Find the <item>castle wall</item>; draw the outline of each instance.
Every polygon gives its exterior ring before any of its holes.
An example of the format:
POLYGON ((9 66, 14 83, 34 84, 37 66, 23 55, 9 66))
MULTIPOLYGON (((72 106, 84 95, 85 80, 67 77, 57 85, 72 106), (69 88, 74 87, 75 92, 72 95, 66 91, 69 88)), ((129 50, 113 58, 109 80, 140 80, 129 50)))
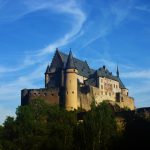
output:
POLYGON ((121 95, 121 99, 119 103, 118 101, 117 104, 122 108, 127 108, 131 110, 134 110, 135 109, 134 100, 133 98, 129 97, 126 95, 121 95))
POLYGON ((129 89, 121 89, 121 93, 124 95, 128 96, 129 95, 128 90, 129 89))
POLYGON ((21 91, 21 105, 29 104, 32 100, 39 98, 45 100, 46 103, 51 104, 60 104, 60 98, 59 89, 57 88, 54 88, 50 89, 25 89, 21 91))
POLYGON ((121 89, 119 87, 119 82, 114 80, 109 79, 104 77, 105 78, 99 77, 99 88, 104 92, 109 92, 112 96, 113 94, 114 93, 121 92, 121 89))
POLYGON ((78 91, 78 108, 81 108, 86 110, 90 110, 90 106, 93 101, 94 101, 93 92, 94 91, 92 91, 90 86, 83 86, 85 87, 80 87, 80 91, 78 91))
POLYGON ((90 86, 83 86, 85 87, 80 87, 80 90, 78 94, 78 107, 86 110, 90 110, 90 106, 93 101, 95 101, 97 105, 98 104, 106 100, 110 101, 110 102, 118 104, 121 108, 128 108, 132 110, 134 110, 135 109, 134 102, 133 98, 131 98, 126 95, 124 95, 120 94, 120 99, 117 103, 116 100, 116 95, 112 96, 106 95, 101 95, 101 90, 98 88, 90 86))

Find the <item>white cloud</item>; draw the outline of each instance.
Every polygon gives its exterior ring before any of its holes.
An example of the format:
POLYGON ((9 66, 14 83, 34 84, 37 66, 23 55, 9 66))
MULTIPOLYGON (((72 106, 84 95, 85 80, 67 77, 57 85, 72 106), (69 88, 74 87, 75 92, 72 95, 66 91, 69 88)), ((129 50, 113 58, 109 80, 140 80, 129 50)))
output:
MULTIPOLYGON (((95 34, 89 38, 81 48, 84 48, 88 46, 98 39, 102 39, 106 37, 109 34, 121 24, 126 20, 127 20, 133 7, 134 3, 132 0, 118 0, 120 1, 115 1, 109 2, 105 9, 101 6, 99 6, 99 10, 98 10, 100 15, 99 19, 96 23, 95 27, 92 27, 97 29, 97 30, 96 34, 95 34)), ((88 33, 87 34, 88 36, 88 33)))
MULTIPOLYGON (((138 69, 135 71, 122 73, 122 77, 127 78, 139 78, 146 79, 150 79, 150 70, 140 70, 138 69), (140 71, 137 71, 138 70, 140 71)), ((136 68, 135 67, 135 69, 136 69, 136 68)))
POLYGON ((137 6, 134 8, 140 11, 144 11, 149 13, 150 11, 150 6, 146 5, 141 5, 143 6, 137 6))
POLYGON ((1 113, 0 118, 0 124, 1 126, 4 122, 4 120, 8 117, 6 116, 11 116, 15 117, 15 110, 10 108, 9 109, 5 106, 0 106, 0 115, 1 113))
POLYGON ((71 0, 60 0, 62 1, 54 0, 50 0, 52 1, 46 0, 43 1, 39 0, 28 0, 24 1, 21 1, 24 3, 20 3, 24 6, 25 4, 26 8, 22 13, 17 13, 18 14, 14 16, 14 20, 19 19, 25 15, 26 15, 35 11, 40 10, 46 9, 55 11, 57 13, 67 13, 67 14, 72 16, 72 26, 71 30, 53 43, 51 43, 44 48, 39 50, 37 50, 36 54, 32 55, 33 54, 26 55, 24 59, 24 62, 22 62, 21 66, 19 66, 12 68, 7 67, 3 66, 0 66, 0 73, 13 72, 21 70, 28 66, 33 65, 42 61, 41 59, 43 59, 44 61, 45 57, 44 56, 50 53, 55 51, 56 47, 60 47, 65 45, 69 43, 70 41, 75 40, 76 37, 78 37, 83 34, 81 30, 84 23, 86 19, 86 17, 85 13, 81 10, 79 6, 75 1, 71 0))
POLYGON ((21 76, 15 80, 8 83, 6 83, 2 85, 0 85, 0 101, 3 100, 8 100, 8 101, 20 99, 20 90, 24 88, 38 88, 37 86, 37 82, 43 78, 44 80, 44 74, 46 63, 44 63, 40 66, 39 66, 35 69, 29 74, 27 74, 23 76, 21 76))

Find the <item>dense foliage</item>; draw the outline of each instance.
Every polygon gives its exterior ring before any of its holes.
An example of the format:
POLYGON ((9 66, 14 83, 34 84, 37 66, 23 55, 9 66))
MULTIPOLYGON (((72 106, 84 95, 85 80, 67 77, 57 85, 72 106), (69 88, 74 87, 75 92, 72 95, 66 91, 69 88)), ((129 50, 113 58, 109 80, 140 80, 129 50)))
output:
POLYGON ((31 105, 21 106, 17 108, 16 114, 16 118, 10 117, 7 118, 2 126, 0 126, 0 150, 100 150, 123 149, 129 149, 129 144, 131 146, 135 146, 136 142, 142 141, 142 144, 148 144, 150 137, 150 123, 149 118, 145 118, 138 115, 134 114, 129 111, 125 113, 124 117, 126 126, 122 134, 118 133, 116 121, 116 116, 111 106, 104 102, 97 106, 93 104, 91 110, 83 114, 82 120, 77 120, 77 115, 82 115, 82 113, 78 111, 71 111, 69 112, 64 109, 57 106, 45 104, 43 100, 34 100, 31 105))

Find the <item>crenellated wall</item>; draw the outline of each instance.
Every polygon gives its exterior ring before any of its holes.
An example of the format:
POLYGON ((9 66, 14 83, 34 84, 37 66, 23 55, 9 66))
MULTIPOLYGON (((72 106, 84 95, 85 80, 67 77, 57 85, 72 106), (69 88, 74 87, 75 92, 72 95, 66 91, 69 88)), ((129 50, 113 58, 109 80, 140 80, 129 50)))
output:
POLYGON ((62 103, 60 101, 60 93, 58 88, 52 88, 50 89, 23 89, 21 92, 21 105, 29 104, 32 100, 39 98, 43 99, 46 102, 50 104, 58 104, 62 103))

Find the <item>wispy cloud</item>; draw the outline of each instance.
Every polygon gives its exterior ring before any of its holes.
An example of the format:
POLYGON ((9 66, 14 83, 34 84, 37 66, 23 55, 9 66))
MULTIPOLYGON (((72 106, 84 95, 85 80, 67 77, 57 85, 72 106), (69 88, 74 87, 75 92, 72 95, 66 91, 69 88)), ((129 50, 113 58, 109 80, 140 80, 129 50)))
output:
POLYGON ((9 110, 11 109, 7 110, 9 109, 5 106, 0 106, 0 115, 1 113, 0 120, 0 124, 2 124, 8 115, 9 116, 15 116, 15 110, 9 110))
POLYGON ((81 10, 80 5, 78 5, 75 1, 71 0, 60 0, 62 1, 54 0, 50 1, 46 0, 43 1, 39 0, 35 1, 35 0, 28 0, 24 1, 21 2, 20 5, 26 7, 22 10, 25 10, 21 13, 17 13, 17 15, 14 15, 14 20, 20 19, 26 15, 35 11, 47 9, 48 10, 54 11, 56 13, 65 13, 71 16, 72 16, 72 28, 64 35, 53 43, 51 43, 45 47, 41 49, 36 51, 36 54, 32 55, 33 54, 27 55, 25 57, 24 62, 22 62, 21 66, 18 66, 14 68, 10 68, 2 66, 0 66, 0 73, 12 72, 17 71, 34 64, 39 63, 39 61, 43 61, 40 59, 45 59, 44 56, 50 53, 55 51, 56 47, 61 47, 67 44, 71 41, 76 39, 76 37, 78 37, 83 34, 81 30, 84 23, 86 19, 86 17, 85 13, 81 10))
POLYGON ((127 72, 122 74, 122 77, 127 78, 139 78, 150 79, 150 70, 138 70, 140 71, 135 70, 137 71, 127 72))
POLYGON ((149 13, 150 11, 150 4, 149 6, 147 5, 141 5, 139 6, 135 6, 135 10, 136 9, 140 11, 144 11, 149 13))
MULTIPOLYGON (((70 41, 74 40, 82 34, 81 30, 84 23, 86 19, 86 15, 85 14, 80 7, 80 6, 76 1, 72 0, 50 0, 52 1, 46 0, 23 0, 25 1, 18 2, 18 3, 20 7, 19 12, 6 16, 5 21, 11 21, 15 21, 22 18, 26 15, 28 15, 39 10, 45 10, 52 11, 55 13, 64 13, 71 16, 72 20, 72 26, 70 30, 68 32, 55 42, 49 44, 45 47, 36 51, 36 53, 30 55, 27 53, 24 58, 21 65, 14 67, 0 66, 0 73, 2 74, 16 72, 16 73, 28 68, 32 66, 33 67, 32 71, 28 74, 27 73, 23 75, 19 76, 11 81, 8 82, 0 85, 0 98, 1 106, 0 111, 2 111, 3 115, 1 119, 0 118, 0 123, 2 123, 6 115, 10 115, 10 114, 14 115, 14 113, 10 113, 11 110, 7 110, 3 104, 3 101, 12 101, 16 103, 16 106, 20 104, 20 90, 24 88, 37 88, 41 86, 40 84, 38 87, 39 81, 39 80, 44 79, 44 77, 43 73, 47 64, 49 60, 46 55, 49 54, 55 51, 56 47, 60 47, 65 45, 69 43, 70 41)), ((0 9, 1 12, 3 10, 1 9, 0 9)), ((14 107, 13 110, 11 111, 14 111, 14 107)), ((44 81, 43 84, 44 86, 44 81)))
MULTIPOLYGON (((106 37, 109 34, 115 29, 119 27, 119 25, 123 23, 128 17, 129 16, 132 9, 134 5, 134 1, 130 0, 122 0, 118 1, 113 1, 107 4, 107 6, 104 10, 103 6, 100 5, 98 11, 101 17, 98 18, 100 19, 96 21, 96 25, 95 26, 96 30, 96 34, 95 34, 88 39, 83 45, 82 48, 84 48, 91 44, 98 39, 102 39, 106 37)), ((87 33, 88 35, 88 32, 87 33)))
MULTIPOLYGON (((26 74, 23 76, 21 76, 16 79, 14 79, 14 81, 9 82, 2 85, 0 85, 0 99, 1 97, 0 101, 4 100, 4 99, 9 101, 13 101, 18 99, 19 101, 20 97, 20 90, 24 88, 38 88, 38 84, 39 80, 44 79, 44 76, 45 66, 48 64, 44 63, 41 65, 40 65, 31 72, 29 73, 31 74, 26 74)), ((44 86, 44 81, 43 84, 44 86)))

